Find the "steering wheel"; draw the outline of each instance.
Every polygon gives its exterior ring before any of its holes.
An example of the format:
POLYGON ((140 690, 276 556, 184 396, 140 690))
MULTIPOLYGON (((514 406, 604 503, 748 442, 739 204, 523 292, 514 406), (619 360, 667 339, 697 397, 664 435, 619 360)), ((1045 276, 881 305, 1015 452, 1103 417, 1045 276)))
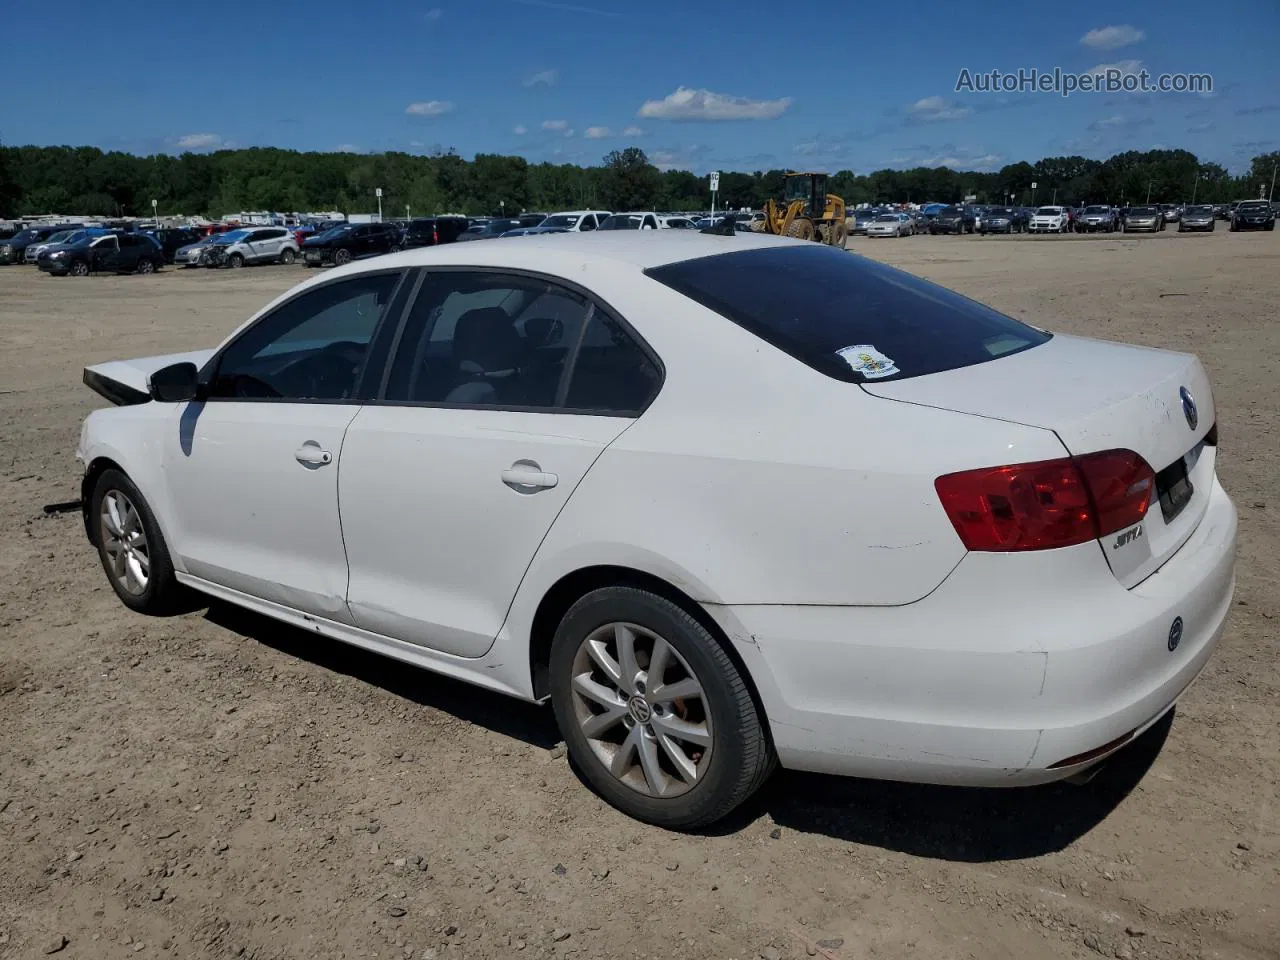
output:
POLYGON ((280 371, 283 376, 296 376, 305 381, 306 396, 316 398, 340 399, 348 397, 355 385, 356 375, 364 355, 365 345, 352 341, 334 341, 312 355, 301 358, 280 371))

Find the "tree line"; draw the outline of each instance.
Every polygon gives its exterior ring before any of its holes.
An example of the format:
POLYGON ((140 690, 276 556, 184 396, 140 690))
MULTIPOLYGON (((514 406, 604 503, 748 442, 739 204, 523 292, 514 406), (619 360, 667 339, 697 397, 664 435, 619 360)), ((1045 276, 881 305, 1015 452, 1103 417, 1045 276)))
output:
MULTIPOLYGON (((384 216, 439 213, 492 214, 575 208, 701 210, 710 203, 706 179, 684 170, 659 170, 638 147, 612 152, 597 166, 529 162, 523 157, 481 154, 468 161, 452 150, 427 156, 395 152, 376 154, 325 153, 263 148, 142 156, 84 146, 0 146, 0 218, 51 213, 149 217, 153 198, 161 215, 222 215, 246 210, 370 212, 377 209, 375 190, 381 187, 384 216)), ((1203 162, 1186 150, 1127 151, 1101 161, 1079 156, 1053 157, 1007 165, 997 172, 960 171, 946 168, 885 169, 862 175, 843 169, 829 176, 829 190, 848 203, 959 202, 970 195, 985 203, 1045 204, 1176 202, 1186 201, 1223 202, 1267 193, 1280 152, 1255 156, 1248 173, 1234 177, 1220 164, 1203 162)), ((781 196, 784 169, 721 173, 717 207, 761 207, 767 198, 781 196)))

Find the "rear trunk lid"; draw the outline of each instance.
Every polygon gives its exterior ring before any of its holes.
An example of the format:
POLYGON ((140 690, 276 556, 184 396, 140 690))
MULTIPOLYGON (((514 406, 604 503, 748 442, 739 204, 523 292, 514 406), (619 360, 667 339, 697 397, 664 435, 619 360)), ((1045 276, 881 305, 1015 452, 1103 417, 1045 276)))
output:
POLYGON ((1216 414, 1207 374, 1198 359, 1192 355, 1060 335, 1043 344, 996 360, 921 377, 865 383, 863 389, 876 396, 1053 430, 1073 456, 1112 449, 1129 449, 1141 455, 1157 474, 1156 490, 1143 522, 1105 538, 1100 544, 1115 575, 1127 588, 1135 585, 1157 570, 1191 535, 1206 511, 1216 463, 1216 414))

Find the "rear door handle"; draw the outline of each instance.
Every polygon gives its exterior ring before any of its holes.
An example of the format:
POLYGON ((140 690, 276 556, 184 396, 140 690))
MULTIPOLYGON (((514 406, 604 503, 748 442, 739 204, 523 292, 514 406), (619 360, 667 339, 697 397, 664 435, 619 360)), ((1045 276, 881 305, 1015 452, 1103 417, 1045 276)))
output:
POLYGON ((314 441, 306 441, 294 454, 296 460, 301 464, 308 467, 318 467, 331 463, 333 458, 330 451, 321 449, 318 443, 314 441))
POLYGON ((512 466, 502 471, 501 478, 503 483, 520 493, 533 493, 540 490, 554 488, 558 483, 558 476, 553 473, 544 472, 537 462, 530 460, 517 460, 512 466))

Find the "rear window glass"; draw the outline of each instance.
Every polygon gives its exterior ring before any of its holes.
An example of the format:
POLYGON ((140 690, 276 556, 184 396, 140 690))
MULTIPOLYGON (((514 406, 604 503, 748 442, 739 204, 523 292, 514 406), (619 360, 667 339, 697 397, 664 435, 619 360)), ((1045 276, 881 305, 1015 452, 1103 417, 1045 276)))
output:
POLYGON ((818 371, 836 379, 856 382, 864 377, 853 368, 871 371, 865 379, 904 379, 977 364, 1045 343, 1051 336, 942 287, 874 261, 818 245, 763 248, 684 261, 646 270, 647 275, 705 306, 818 371))

